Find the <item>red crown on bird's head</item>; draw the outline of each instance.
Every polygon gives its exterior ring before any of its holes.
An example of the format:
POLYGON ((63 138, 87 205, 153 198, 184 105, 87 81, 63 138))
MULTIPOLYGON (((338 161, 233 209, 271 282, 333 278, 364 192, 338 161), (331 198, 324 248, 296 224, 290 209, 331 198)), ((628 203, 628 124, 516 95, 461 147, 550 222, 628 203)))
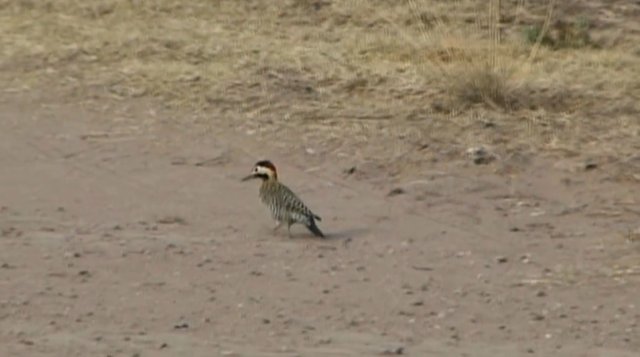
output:
POLYGON ((262 168, 269 170, 272 174, 273 178, 277 178, 277 170, 274 164, 269 160, 262 160, 257 162, 254 166, 257 168, 259 167, 262 168))

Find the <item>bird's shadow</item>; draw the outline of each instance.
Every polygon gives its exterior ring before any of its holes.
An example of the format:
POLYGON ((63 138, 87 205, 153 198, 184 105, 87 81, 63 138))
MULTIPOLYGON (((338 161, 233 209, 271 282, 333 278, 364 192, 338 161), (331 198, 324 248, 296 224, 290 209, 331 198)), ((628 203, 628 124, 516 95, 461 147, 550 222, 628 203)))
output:
POLYGON ((363 236, 371 230, 364 228, 352 228, 344 230, 332 232, 324 232, 324 240, 353 240, 363 236))
MULTIPOLYGON (((350 242, 354 240, 362 237, 371 231, 370 229, 364 228, 352 228, 349 229, 331 232, 324 231, 324 237, 317 237, 307 230, 294 232, 292 228, 292 234, 290 238, 296 240, 303 240, 314 239, 320 241, 339 241, 350 242)), ((285 237, 288 235, 286 233, 276 232, 271 232, 275 236, 280 236, 285 237)))

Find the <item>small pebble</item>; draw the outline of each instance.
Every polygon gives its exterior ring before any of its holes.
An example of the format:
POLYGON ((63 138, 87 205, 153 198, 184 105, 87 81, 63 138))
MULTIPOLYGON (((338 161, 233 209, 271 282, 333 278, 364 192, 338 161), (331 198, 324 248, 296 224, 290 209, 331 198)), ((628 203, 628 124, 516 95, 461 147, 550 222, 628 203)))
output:
POLYGON ((174 329, 187 329, 189 328, 189 324, 185 322, 182 323, 174 325, 174 329))
POLYGON ((403 188, 397 187, 399 188, 395 188, 390 191, 388 191, 390 192, 386 195, 390 197, 400 195, 406 193, 406 192, 403 188))
POLYGON ((541 321, 545 319, 545 316, 543 314, 537 313, 533 313, 532 315, 532 319, 535 321, 541 321))
POLYGON ((385 355, 403 355, 404 353, 404 347, 395 347, 397 348, 392 348, 384 350, 382 354, 385 355))

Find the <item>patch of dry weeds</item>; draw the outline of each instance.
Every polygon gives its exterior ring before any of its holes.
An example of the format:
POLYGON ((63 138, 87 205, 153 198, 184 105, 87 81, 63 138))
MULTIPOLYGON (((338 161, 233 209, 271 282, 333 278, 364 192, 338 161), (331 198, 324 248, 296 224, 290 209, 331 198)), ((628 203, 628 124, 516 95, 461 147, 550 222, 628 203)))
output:
POLYGON ((401 161, 409 167, 442 154, 463 155, 467 147, 479 143, 499 146, 503 152, 527 146, 534 150, 597 151, 628 155, 640 134, 640 68, 638 34, 633 2, 620 0, 609 12, 605 1, 523 2, 497 2, 411 0, 398 2, 354 0, 337 2, 300 0, 280 2, 260 1, 155 1, 109 0, 86 2, 75 0, 40 1, 26 0, 0 1, 1 76, 10 92, 44 87, 69 89, 77 96, 85 95, 88 89, 97 89, 117 98, 153 96, 170 106, 232 121, 235 128, 267 138, 278 132, 283 146, 314 148, 319 153, 401 161), (579 34, 561 34, 557 24, 583 23, 579 34), (588 37, 588 44, 558 46, 559 41, 577 44, 588 37), (532 44, 531 28, 536 28, 536 44, 532 44), (553 47, 545 38, 555 39, 553 47))

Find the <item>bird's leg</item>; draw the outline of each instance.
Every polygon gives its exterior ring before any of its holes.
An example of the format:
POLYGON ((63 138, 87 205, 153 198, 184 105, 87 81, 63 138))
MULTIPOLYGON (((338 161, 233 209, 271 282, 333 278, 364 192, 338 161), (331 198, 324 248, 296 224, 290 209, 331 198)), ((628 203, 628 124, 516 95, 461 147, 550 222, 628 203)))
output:
POLYGON ((290 228, 292 224, 291 222, 288 222, 288 237, 291 238, 292 238, 292 237, 291 233, 290 228))
POLYGON ((282 225, 284 223, 281 221, 275 221, 277 222, 274 228, 273 229, 274 234, 282 225))

